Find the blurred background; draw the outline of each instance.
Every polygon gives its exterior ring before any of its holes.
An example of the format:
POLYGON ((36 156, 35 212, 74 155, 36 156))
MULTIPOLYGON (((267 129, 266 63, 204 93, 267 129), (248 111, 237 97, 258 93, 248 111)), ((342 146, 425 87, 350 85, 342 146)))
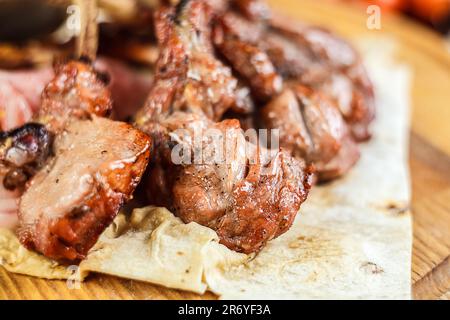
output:
MULTIPOLYGON (((65 28, 65 22, 71 14, 68 8, 74 1, 70 0, 0 0, 0 68, 12 68, 45 64, 54 58, 56 54, 64 54, 64 50, 70 51, 74 34, 65 28)), ((163 1, 173 2, 177 0, 97 0, 101 9, 99 18, 101 22, 100 47, 100 54, 104 54, 143 65, 153 65, 157 55, 154 45, 153 33, 151 29, 152 21, 151 8, 163 1)), ((312 0, 269 1, 273 7, 289 7, 294 3, 298 3, 300 8, 296 11, 303 11, 303 3, 314 3, 316 7, 333 8, 346 10, 351 8, 362 17, 367 17, 367 9, 369 5, 377 5, 381 10, 383 21, 386 16, 403 17, 408 21, 413 21, 436 34, 447 43, 447 47, 450 53, 450 0, 312 0)), ((331 29, 337 28, 337 32, 344 21, 331 21, 331 29)), ((314 12, 304 12, 304 15, 314 15, 314 12)))
POLYGON ((388 13, 401 14, 418 21, 429 27, 434 29, 444 34, 448 35, 450 31, 450 0, 334 0, 334 2, 343 3, 359 6, 378 5, 381 9, 383 13, 388 13))

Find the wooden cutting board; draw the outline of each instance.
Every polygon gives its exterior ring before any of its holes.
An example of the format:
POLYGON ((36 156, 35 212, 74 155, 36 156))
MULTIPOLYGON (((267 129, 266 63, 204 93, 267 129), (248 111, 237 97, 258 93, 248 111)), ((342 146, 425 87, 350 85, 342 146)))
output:
MULTIPOLYGON (((359 9, 351 8, 331 2, 312 0, 269 0, 275 9, 293 17, 329 27, 347 37, 357 37, 387 35, 397 39, 400 45, 399 59, 411 66, 414 72, 414 83, 412 95, 413 112, 412 123, 410 160, 413 194, 412 209, 414 217, 414 237, 412 270, 413 292, 415 299, 450 299, 450 55, 442 37, 401 17, 382 15, 382 29, 378 31, 369 31, 366 26, 367 16, 365 6, 359 9)), ((0 299, 215 299, 214 295, 208 294, 202 296, 134 281, 99 275, 92 276, 76 290, 69 290, 64 281, 47 281, 25 276, 10 274, 0 267, 0 299)))

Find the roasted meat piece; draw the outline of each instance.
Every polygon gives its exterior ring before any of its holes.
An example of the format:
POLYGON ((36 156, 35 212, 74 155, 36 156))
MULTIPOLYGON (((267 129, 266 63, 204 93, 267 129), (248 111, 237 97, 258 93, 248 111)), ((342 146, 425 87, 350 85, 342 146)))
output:
POLYGON ((274 14, 271 19, 269 35, 261 40, 261 47, 267 49, 268 54, 275 65, 285 78, 299 80, 302 84, 314 87, 324 92, 335 100, 344 118, 349 125, 353 136, 356 140, 361 141, 369 139, 371 135, 369 127, 375 116, 374 95, 373 87, 364 67, 361 58, 357 52, 349 43, 325 29, 317 27, 303 25, 280 16, 274 14))
POLYGON ((304 161, 295 159, 280 149, 270 150, 259 145, 257 139, 247 141, 238 120, 232 119, 216 122, 227 111, 236 111, 236 90, 239 86, 228 69, 213 56, 210 50, 211 43, 201 37, 210 33, 206 24, 196 25, 200 21, 206 21, 208 9, 203 2, 194 0, 181 2, 175 10, 164 8, 160 11, 156 20, 160 43, 160 55, 156 69, 155 80, 146 105, 137 115, 135 124, 154 139, 154 155, 149 168, 145 186, 150 204, 167 206, 186 223, 194 221, 216 230, 222 243, 234 250, 247 253, 259 251, 268 241, 278 236, 290 227, 301 204, 305 201, 312 183, 312 168, 307 166, 304 161), (198 43, 204 44, 198 48, 198 43))
POLYGON ((210 37, 210 30, 208 26, 212 13, 208 6, 202 1, 183 1, 175 8, 163 7, 156 13, 156 29, 160 50, 160 56, 157 63, 154 86, 150 93, 152 97, 148 99, 147 107, 136 117, 142 122, 149 118, 153 112, 167 109, 185 111, 204 115, 216 121, 220 119, 227 110, 234 109, 238 112, 251 109, 252 105, 245 105, 250 101, 241 95, 245 93, 239 85, 237 79, 233 77, 231 70, 217 59, 214 55, 210 37))
POLYGON ((284 90, 280 95, 276 97, 260 111, 261 120, 264 126, 269 129, 279 129, 280 145, 296 157, 305 159, 308 163, 314 163, 317 171, 319 180, 324 181, 336 178, 347 172, 356 162, 359 158, 358 147, 351 137, 339 111, 335 104, 325 96, 319 92, 300 85, 295 85, 284 90))
POLYGON ((227 120, 218 123, 190 114, 177 112, 159 122, 160 132, 159 158, 151 165, 147 183, 147 191, 151 203, 168 207, 186 223, 196 222, 216 230, 222 243, 233 250, 246 253, 257 252, 270 240, 287 231, 292 224, 301 204, 305 201, 312 183, 312 169, 303 162, 280 150, 270 150, 247 141, 237 120, 227 120), (185 162, 179 163, 180 158, 185 162))
POLYGON ((280 92, 282 87, 281 77, 286 82, 296 82, 321 91, 333 99, 337 104, 354 137, 358 141, 363 141, 370 138, 370 125, 375 116, 373 87, 362 64, 361 58, 353 47, 344 40, 324 29, 300 24, 277 14, 261 16, 249 14, 244 7, 259 5, 263 1, 238 1, 232 6, 238 10, 221 12, 215 20, 213 37, 215 45, 220 53, 233 67, 238 74, 243 77, 252 89, 253 95, 259 100, 263 102, 267 101, 280 92))
POLYGON ((125 201, 129 200, 145 169, 149 158, 150 143, 146 135, 126 124, 94 116, 90 119, 70 121, 64 129, 64 133, 57 136, 54 145, 55 157, 31 180, 28 188, 21 198, 19 208, 20 227, 18 233, 21 243, 27 247, 59 261, 74 261, 83 259, 105 228, 110 224, 125 201))
MULTIPOLYGON (((48 158, 35 176, 27 183, 27 187, 20 200, 19 209, 19 224, 18 234, 20 241, 28 248, 39 252, 50 258, 65 262, 82 260, 103 231, 112 221, 125 201, 130 199, 147 165, 150 151, 150 140, 145 134, 127 124, 98 117, 108 114, 112 105, 109 92, 101 77, 89 64, 79 61, 71 61, 59 68, 55 78, 44 89, 42 106, 36 118, 47 127, 41 129, 52 133, 55 140, 51 148, 53 157, 48 158)), ((42 153, 34 152, 37 156, 42 153)))
POLYGON ((112 106, 109 89, 106 88, 108 77, 92 68, 91 61, 95 60, 96 42, 96 1, 83 0, 78 2, 83 14, 82 22, 87 23, 81 30, 80 35, 77 39, 77 54, 80 60, 72 60, 58 67, 55 78, 45 87, 42 97, 42 105, 36 118, 42 124, 55 136, 52 148, 52 157, 48 158, 45 164, 27 184, 19 204, 19 220, 18 237, 23 245, 48 257, 63 262, 77 262, 85 257, 87 253, 107 226, 112 222, 124 202, 130 199, 146 168, 149 158, 151 142, 148 136, 128 124, 113 121, 102 117, 110 113, 112 106))
POLYGON ((70 61, 57 68, 55 77, 45 88, 42 94, 42 103, 39 110, 32 119, 33 125, 27 124, 8 132, 3 132, 0 144, 0 160, 1 170, 5 172, 4 185, 9 189, 22 187, 31 176, 45 164, 46 159, 50 154, 52 137, 60 133, 65 127, 68 122, 75 118, 80 119, 88 119, 94 115, 105 116, 111 111, 112 103, 109 92, 100 75, 87 63, 80 61, 70 61))
POLYGON ((283 85, 283 81, 270 60, 268 55, 256 45, 251 43, 252 37, 257 37, 260 29, 246 22, 238 16, 232 13, 228 13, 217 19, 214 30, 214 43, 220 52, 239 74, 239 75, 245 79, 252 89, 253 95, 260 101, 266 101, 281 91, 283 85), (242 40, 243 36, 246 40, 242 40))

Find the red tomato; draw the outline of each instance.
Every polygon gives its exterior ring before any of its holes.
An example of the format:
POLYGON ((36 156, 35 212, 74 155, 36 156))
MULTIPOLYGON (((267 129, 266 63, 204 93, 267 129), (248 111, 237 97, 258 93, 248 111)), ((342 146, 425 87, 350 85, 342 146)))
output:
POLYGON ((443 18, 450 13, 450 0, 410 0, 412 9, 415 14, 420 17, 429 21, 439 20, 443 18))

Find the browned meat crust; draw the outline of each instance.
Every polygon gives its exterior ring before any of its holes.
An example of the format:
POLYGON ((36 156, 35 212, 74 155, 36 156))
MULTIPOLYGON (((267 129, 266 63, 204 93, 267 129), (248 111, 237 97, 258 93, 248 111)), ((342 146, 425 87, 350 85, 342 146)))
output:
POLYGON ((73 118, 86 119, 90 118, 92 115, 107 116, 112 109, 112 103, 109 91, 104 82, 90 65, 80 61, 70 61, 57 68, 55 77, 46 87, 42 95, 42 104, 37 118, 41 123, 45 123, 51 132, 57 132, 64 128, 66 122, 73 118))
POLYGON ((308 85, 323 91, 335 100, 344 118, 349 125, 353 136, 358 141, 364 141, 370 139, 370 125, 375 117, 374 92, 372 84, 362 63, 361 58, 357 52, 349 43, 327 30, 319 27, 306 26, 277 15, 273 15, 270 22, 271 30, 263 42, 268 41, 263 47, 268 48, 268 53, 275 65, 287 78, 300 80, 303 84, 308 85))
POLYGON ((312 167, 306 167, 303 163, 283 152, 279 152, 273 160, 267 165, 257 164, 249 167, 247 176, 237 184, 233 190, 233 204, 227 210, 217 229, 218 234, 223 244, 236 251, 249 253, 261 250, 267 242, 288 231, 292 224, 302 204, 306 199, 312 184, 312 167), (271 172, 271 174, 262 174, 262 170, 271 172))
POLYGON ((351 138, 347 128, 335 104, 325 96, 319 92, 303 86, 297 85, 284 90, 279 96, 275 98, 261 110, 260 114, 262 122, 266 128, 279 130, 280 138, 280 145, 296 157, 306 159, 307 162, 315 164, 317 172, 321 181, 333 179, 345 174, 356 162, 359 158, 359 153, 357 145, 351 138))
MULTIPOLYGON (((150 140, 146 135, 126 124, 97 117, 109 114, 112 104, 109 92, 106 88, 106 79, 87 63, 80 61, 71 61, 58 67, 55 78, 46 86, 42 96, 42 105, 36 120, 45 125, 45 130, 55 136, 55 142, 47 155, 55 155, 50 159, 43 159, 42 163, 46 164, 30 181, 20 201, 19 210, 20 227, 18 233, 21 243, 27 247, 54 259, 65 262, 82 260, 103 231, 112 221, 125 201, 129 200, 147 165, 149 156, 150 140)), ((37 152, 33 155, 38 155, 43 152, 37 152)))
POLYGON ((163 7, 156 13, 156 31, 161 52, 157 65, 154 86, 151 91, 147 106, 137 116, 137 123, 147 122, 154 113, 159 114, 168 110, 179 110, 204 115, 216 121, 220 119, 227 110, 233 108, 237 111, 252 109, 251 106, 243 106, 248 100, 243 98, 237 79, 233 77, 230 69, 215 58, 212 49, 209 24, 212 14, 211 10, 201 1, 186 1, 189 3, 177 6, 178 10, 168 7, 163 7))
POLYGON ((130 199, 147 165, 150 151, 150 141, 147 136, 129 125, 94 116, 91 120, 76 120, 69 123, 63 134, 58 136, 55 142, 55 158, 30 181, 29 187, 20 200, 19 212, 20 226, 18 233, 21 243, 27 247, 59 261, 75 261, 83 259, 105 228, 110 224, 125 201, 130 199))
POLYGON ((90 65, 81 61, 71 61, 58 67, 54 78, 45 88, 42 94, 42 104, 37 115, 33 118, 34 124, 26 124, 21 127, 6 133, 1 133, 0 140, 0 160, 1 170, 6 172, 3 184, 10 189, 21 189, 29 179, 45 164, 47 159, 52 153, 52 137, 64 129, 67 122, 73 119, 88 119, 94 115, 103 116, 107 115, 112 109, 112 103, 109 92, 100 74, 96 72, 90 65))
POLYGON ((282 79, 276 71, 274 66, 270 60, 268 55, 256 45, 240 40, 238 36, 234 35, 227 26, 231 21, 224 21, 225 17, 222 21, 216 24, 214 38, 214 43, 219 49, 221 54, 230 62, 233 67, 249 84, 252 89, 254 96, 261 101, 266 101, 281 91, 282 87, 282 79))
POLYGON ((196 222, 216 230, 222 243, 236 251, 248 253, 259 251, 268 241, 287 231, 291 225, 301 205, 305 201, 312 183, 312 168, 306 166, 303 161, 295 159, 283 151, 275 150, 270 151, 262 147, 258 148, 246 140, 237 120, 227 120, 218 123, 196 116, 176 112, 159 123, 167 132, 161 136, 159 159, 151 166, 147 182, 147 192, 151 203, 168 207, 186 223, 196 222), (204 137, 200 145, 191 144, 196 131, 215 129, 223 133, 227 158, 222 161, 206 162, 204 157, 202 163, 176 165, 171 157, 175 147, 183 145, 194 160, 194 152, 209 150, 217 151, 221 147, 204 137), (186 135, 173 139, 178 129, 188 130, 186 135), (242 153, 242 150, 254 150, 249 153, 242 153))

